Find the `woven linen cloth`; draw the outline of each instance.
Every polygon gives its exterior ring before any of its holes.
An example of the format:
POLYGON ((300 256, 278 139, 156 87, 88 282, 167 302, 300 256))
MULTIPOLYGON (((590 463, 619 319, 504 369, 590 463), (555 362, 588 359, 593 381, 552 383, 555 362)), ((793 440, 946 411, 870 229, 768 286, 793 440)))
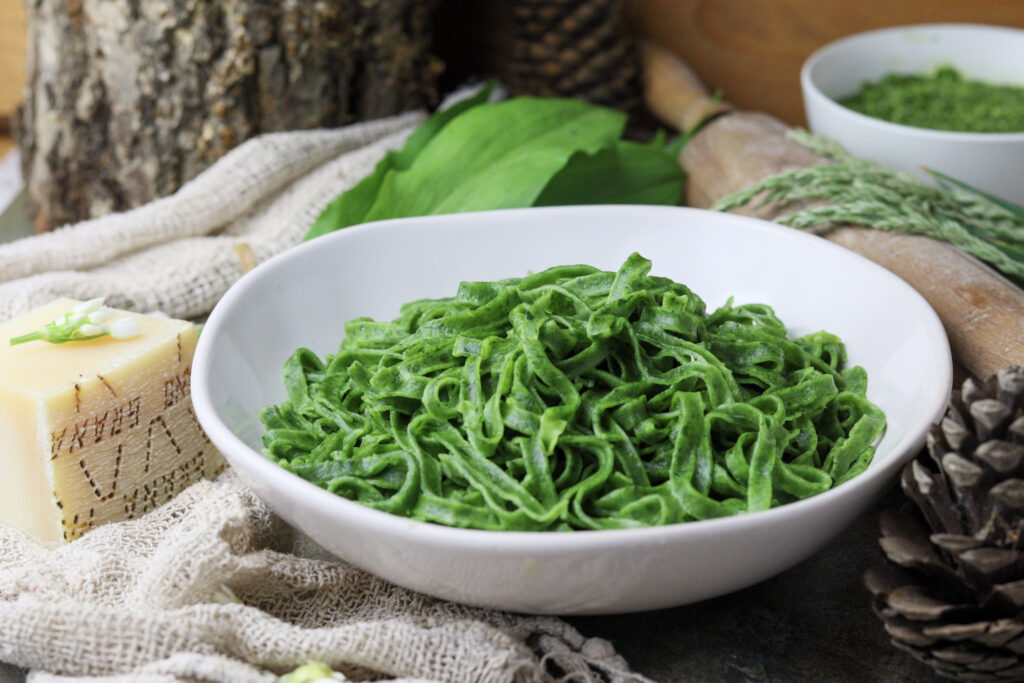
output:
MULTIPOLYGON (((106 525, 59 549, 43 549, 18 531, 0 526, 0 660, 32 669, 29 681, 268 681, 311 660, 326 662, 353 680, 508 681, 573 680, 642 681, 606 641, 586 638, 560 619, 508 615, 443 602, 399 588, 329 557, 274 516, 229 470, 215 482, 199 482, 142 519, 106 525)), ((187 318, 204 315, 246 269, 298 243, 329 201, 370 172, 387 150, 398 148, 423 117, 415 113, 335 130, 270 134, 245 142, 172 196, 128 212, 91 220, 0 247, 0 320, 6 320, 61 295, 85 299, 103 296, 111 306, 187 318)))
POLYGON ((414 113, 337 129, 269 134, 248 140, 170 196, 126 212, 97 218, 0 246, 0 323, 60 296, 82 299, 105 297, 109 306, 142 312, 159 311, 176 318, 192 318, 206 314, 234 281, 248 268, 300 242, 313 221, 333 198, 367 175, 386 151, 398 147, 424 116, 414 113))
POLYGON ((60 549, 45 549, 16 530, 0 527, 0 659, 35 669, 29 681, 239 681, 267 681, 310 660, 323 661, 353 680, 504 681, 552 681, 551 664, 565 680, 640 681, 607 641, 586 638, 557 618, 516 616, 449 603, 404 590, 346 564, 330 560, 306 538, 295 535, 229 471, 213 482, 199 481, 165 505, 136 520, 105 525, 60 549))

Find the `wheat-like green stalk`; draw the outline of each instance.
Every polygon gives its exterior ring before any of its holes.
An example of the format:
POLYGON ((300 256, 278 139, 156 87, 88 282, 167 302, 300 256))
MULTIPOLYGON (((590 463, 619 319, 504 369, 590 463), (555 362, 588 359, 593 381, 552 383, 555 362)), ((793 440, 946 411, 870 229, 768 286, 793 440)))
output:
POLYGON ((784 206, 812 202, 819 202, 798 208, 775 219, 779 223, 803 230, 821 229, 846 224, 861 225, 882 230, 924 235, 949 243, 987 263, 1020 286, 1024 286, 1024 208, 989 197, 947 176, 941 176, 944 188, 930 187, 911 175, 851 156, 835 142, 817 137, 805 131, 791 130, 790 137, 811 150, 829 159, 830 163, 786 171, 769 177, 746 189, 720 199, 712 208, 721 211, 728 211, 756 202, 756 206, 777 203, 784 206))

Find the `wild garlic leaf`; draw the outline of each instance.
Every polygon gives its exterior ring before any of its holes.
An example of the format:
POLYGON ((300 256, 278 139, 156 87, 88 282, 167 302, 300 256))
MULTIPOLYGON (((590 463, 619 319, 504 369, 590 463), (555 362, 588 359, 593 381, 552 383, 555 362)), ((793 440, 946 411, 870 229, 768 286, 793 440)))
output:
POLYGON ((502 102, 484 104, 463 113, 432 138, 408 170, 396 172, 385 177, 374 205, 366 216, 366 221, 400 217, 531 206, 553 177, 577 150, 592 154, 616 141, 621 135, 627 117, 620 112, 575 100, 519 97, 502 102))
POLYGON ((657 136, 650 144, 642 144, 620 140, 610 147, 593 154, 578 152, 572 156, 566 166, 554 176, 533 205, 537 206, 549 206, 579 204, 642 204, 673 205, 679 202, 685 180, 685 174, 674 156, 666 151, 662 136, 657 136))
POLYGON ((314 222, 304 239, 308 240, 343 228, 363 222, 378 195, 381 185, 388 174, 410 168, 417 157, 430 140, 453 119, 462 113, 487 101, 493 88, 489 84, 475 94, 435 113, 412 133, 401 150, 389 152, 378 163, 373 172, 349 190, 336 197, 314 222))
POLYGON ((400 217, 531 206, 598 203, 678 204, 685 176, 676 159, 679 140, 667 147, 661 133, 649 145, 620 140, 626 119, 623 113, 576 100, 522 97, 488 104, 489 88, 433 116, 411 135, 403 149, 386 155, 371 175, 333 201, 314 223, 306 240, 358 223, 400 217))

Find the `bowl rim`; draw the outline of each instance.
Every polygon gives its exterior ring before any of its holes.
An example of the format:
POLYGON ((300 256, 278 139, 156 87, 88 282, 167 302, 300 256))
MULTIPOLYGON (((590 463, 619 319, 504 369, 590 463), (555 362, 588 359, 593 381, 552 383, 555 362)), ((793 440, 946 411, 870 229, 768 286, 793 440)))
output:
POLYGON ((921 294, 893 273, 856 253, 812 234, 755 218, 688 207, 627 205, 566 206, 512 209, 392 219, 352 226, 295 246, 265 261, 238 280, 213 308, 198 341, 192 368, 192 400, 198 421, 232 466, 236 457, 244 466, 237 469, 257 472, 260 481, 274 481, 272 488, 289 490, 288 497, 304 499, 322 515, 355 523, 365 532, 377 532, 394 537, 416 538, 417 543, 464 549, 484 548, 501 553, 527 550, 538 556, 623 547, 623 541, 636 544, 660 544, 686 537, 707 537, 773 522, 779 523, 860 498, 863 489, 877 490, 923 447, 928 429, 945 413, 953 378, 948 339, 939 317, 921 294), (932 418, 915 430, 909 430, 891 447, 904 453, 864 472, 837 487, 811 497, 759 512, 658 526, 626 529, 582 530, 569 533, 467 529, 416 520, 368 507, 330 492, 280 467, 237 437, 219 417, 209 389, 212 348, 229 313, 258 279, 327 245, 323 240, 342 242, 365 232, 387 230, 412 222, 430 222, 439 220, 480 221, 493 214, 582 213, 607 211, 654 213, 692 214, 742 224, 748 229, 785 235, 790 239, 813 241, 820 248, 843 253, 916 299, 922 306, 927 333, 942 343, 945 361, 937 370, 944 392, 934 397, 924 413, 932 418))
POLYGON ((815 67, 837 51, 867 38, 906 33, 910 31, 943 31, 955 33, 999 33, 1015 35, 1020 38, 1024 48, 1024 29, 1005 26, 976 23, 941 22, 937 23, 903 25, 880 28, 851 34, 830 42, 818 48, 804 62, 800 71, 800 82, 805 100, 812 100, 823 108, 830 115, 840 117, 862 126, 873 127, 880 132, 917 138, 921 141, 993 144, 1024 143, 1024 131, 1012 132, 964 132, 924 128, 891 122, 855 111, 839 103, 820 89, 812 76, 815 67))

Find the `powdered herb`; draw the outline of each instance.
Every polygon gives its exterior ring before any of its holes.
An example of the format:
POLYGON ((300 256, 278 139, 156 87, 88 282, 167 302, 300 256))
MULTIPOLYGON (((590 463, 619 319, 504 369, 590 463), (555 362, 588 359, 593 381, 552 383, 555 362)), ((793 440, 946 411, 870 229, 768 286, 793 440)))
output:
POLYGON ((863 114, 891 122, 915 127, 950 131, 999 133, 1024 132, 1024 86, 995 84, 966 78, 952 66, 944 66, 927 75, 889 74, 876 83, 865 83, 857 94, 839 101, 844 106, 863 114))

